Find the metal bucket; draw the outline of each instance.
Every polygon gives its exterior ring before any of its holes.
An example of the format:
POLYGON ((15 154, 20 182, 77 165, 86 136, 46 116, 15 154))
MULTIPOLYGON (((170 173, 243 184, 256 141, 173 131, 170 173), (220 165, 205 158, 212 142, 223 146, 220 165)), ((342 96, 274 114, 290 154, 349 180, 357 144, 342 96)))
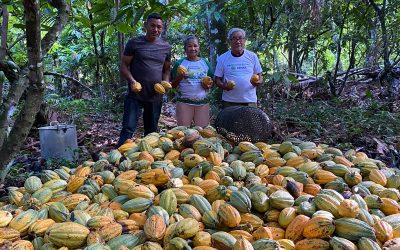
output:
POLYGON ((76 127, 77 126, 73 125, 60 124, 57 122, 51 122, 49 126, 39 128, 40 143, 41 151, 41 156, 46 159, 51 158, 66 159, 64 160, 74 161, 78 159, 78 149, 76 127))

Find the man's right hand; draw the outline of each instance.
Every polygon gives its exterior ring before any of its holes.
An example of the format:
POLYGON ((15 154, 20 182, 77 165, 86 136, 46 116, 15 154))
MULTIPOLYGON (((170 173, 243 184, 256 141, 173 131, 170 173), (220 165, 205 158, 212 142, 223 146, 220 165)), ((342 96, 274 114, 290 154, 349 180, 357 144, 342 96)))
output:
POLYGON ((235 84, 233 81, 227 81, 225 80, 223 84, 223 89, 227 91, 231 91, 233 88, 234 90, 235 84))
POLYGON ((222 89, 226 91, 229 91, 233 89, 234 88, 229 88, 229 87, 226 81, 225 81, 222 86, 222 89))
POLYGON ((217 87, 221 88, 223 90, 229 91, 233 89, 234 87, 230 86, 229 81, 223 79, 223 77, 221 77, 215 76, 214 79, 214 83, 215 83, 217 87))
POLYGON ((132 80, 134 81, 130 83, 131 87, 131 90, 135 93, 139 93, 142 89, 142 87, 140 83, 134 80, 132 80))

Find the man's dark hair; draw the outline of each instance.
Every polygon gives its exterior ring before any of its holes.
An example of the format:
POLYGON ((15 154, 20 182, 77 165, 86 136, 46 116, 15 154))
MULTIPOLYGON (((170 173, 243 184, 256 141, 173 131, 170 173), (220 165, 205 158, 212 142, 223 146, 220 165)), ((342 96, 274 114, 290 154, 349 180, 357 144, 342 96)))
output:
POLYGON ((147 17, 147 21, 151 19, 158 19, 162 20, 162 19, 159 13, 150 13, 147 17))

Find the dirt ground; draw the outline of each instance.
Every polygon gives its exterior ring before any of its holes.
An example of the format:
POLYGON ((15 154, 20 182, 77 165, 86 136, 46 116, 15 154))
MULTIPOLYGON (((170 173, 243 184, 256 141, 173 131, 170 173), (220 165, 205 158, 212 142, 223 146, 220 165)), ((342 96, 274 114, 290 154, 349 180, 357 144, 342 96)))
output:
MULTIPOLYGON (((39 136, 37 128, 33 128, 30 134, 24 144, 19 155, 15 158, 10 171, 6 178, 4 185, 0 186, 0 197, 6 192, 6 188, 10 186, 23 186, 25 179, 31 175, 38 175, 44 169, 55 169, 62 165, 70 164, 71 168, 87 160, 93 160, 99 151, 108 152, 115 148, 118 140, 122 122, 114 120, 110 114, 92 114, 84 118, 81 125, 77 130, 77 137, 79 152, 79 160, 75 163, 51 160, 45 160, 41 157, 39 136)), ((175 111, 175 105, 170 103, 165 103, 163 108, 159 123, 160 131, 165 131, 176 126, 175 111)), ((138 138, 143 136, 143 125, 142 118, 139 118, 139 124, 133 138, 138 138)))

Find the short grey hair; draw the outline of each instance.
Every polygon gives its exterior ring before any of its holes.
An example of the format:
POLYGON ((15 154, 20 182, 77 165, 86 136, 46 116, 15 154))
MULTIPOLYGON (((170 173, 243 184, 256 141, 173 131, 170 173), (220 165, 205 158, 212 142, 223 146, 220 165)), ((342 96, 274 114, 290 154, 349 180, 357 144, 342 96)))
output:
POLYGON ((243 29, 239 28, 231 28, 228 32, 227 36, 228 40, 231 40, 233 36, 234 33, 238 32, 242 33, 242 34, 244 38, 246 37, 246 33, 243 29))

